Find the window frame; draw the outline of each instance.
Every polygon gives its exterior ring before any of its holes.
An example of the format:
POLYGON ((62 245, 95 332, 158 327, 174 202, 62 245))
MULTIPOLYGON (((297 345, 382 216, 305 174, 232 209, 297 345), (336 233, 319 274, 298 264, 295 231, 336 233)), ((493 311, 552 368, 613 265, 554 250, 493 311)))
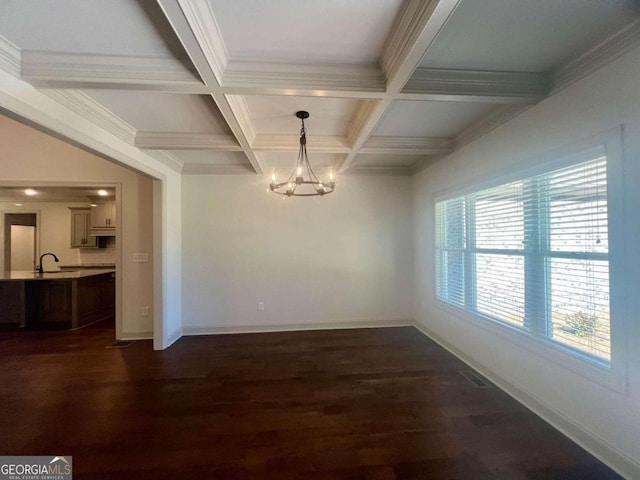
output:
MULTIPOLYGON (((438 192, 432 197, 434 216, 434 233, 437 220, 435 216, 435 205, 440 202, 472 194, 513 182, 530 178, 594 159, 593 153, 596 148, 603 148, 607 161, 607 207, 609 242, 610 335, 611 349, 610 362, 600 361, 596 357, 567 346, 547 336, 531 333, 525 322, 524 328, 463 307, 457 306, 439 298, 437 294, 437 276, 436 257, 438 248, 434 240, 432 253, 433 263, 433 280, 430 294, 440 312, 455 321, 462 321, 489 331, 499 337, 606 387, 619 392, 626 392, 628 375, 625 316, 631 318, 625 304, 625 299, 631 292, 627 281, 624 265, 625 251, 629 249, 624 238, 624 207, 622 137, 622 128, 618 128, 596 135, 589 139, 543 153, 513 164, 499 175, 492 175, 438 192)), ((465 277, 471 274, 475 255, 465 255, 465 277)), ((465 279, 464 283, 466 300, 470 295, 466 287, 471 284, 465 279)), ((468 252, 479 253, 469 245, 468 252)), ((507 253, 522 254, 521 250, 507 253)), ((474 238, 468 230, 469 238, 474 238)), ((465 228, 469 227, 469 219, 465 228)), ((475 297, 475 291, 470 294, 475 297)))

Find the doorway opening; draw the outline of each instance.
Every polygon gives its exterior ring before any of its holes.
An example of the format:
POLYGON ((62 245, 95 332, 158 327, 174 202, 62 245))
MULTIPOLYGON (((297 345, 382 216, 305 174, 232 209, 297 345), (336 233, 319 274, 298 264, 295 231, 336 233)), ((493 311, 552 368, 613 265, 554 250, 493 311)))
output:
POLYGON ((4 225, 5 229, 4 234, 5 241, 4 250, 4 271, 34 271, 36 266, 38 238, 37 223, 37 213, 5 213, 4 218, 4 225))

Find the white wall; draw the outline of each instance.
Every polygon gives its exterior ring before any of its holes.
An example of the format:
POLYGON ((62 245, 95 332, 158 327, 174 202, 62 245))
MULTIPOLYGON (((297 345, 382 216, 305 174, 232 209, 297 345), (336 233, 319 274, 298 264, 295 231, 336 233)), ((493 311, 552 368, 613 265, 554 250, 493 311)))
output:
POLYGON ((414 177, 415 259, 415 317, 428 333, 481 369, 606 461, 631 478, 640 478, 640 330, 638 296, 635 291, 640 277, 640 258, 637 247, 640 236, 640 115, 640 49, 636 49, 599 71, 538 105, 484 137, 449 156, 414 177), (499 176, 518 167, 536 162, 548 152, 616 128, 624 127, 623 147, 625 227, 611 235, 621 235, 626 256, 623 289, 629 287, 628 305, 618 312, 616 328, 621 335, 612 347, 624 354, 626 339, 629 357, 621 361, 629 388, 612 389, 569 368, 564 364, 528 348, 517 338, 507 337, 465 321, 462 316, 439 308, 434 292, 434 196, 440 192, 469 186, 489 176, 499 176))
POLYGON ((409 320, 412 316, 412 260, 411 180, 406 177, 343 177, 338 179, 335 192, 325 197, 287 199, 266 191, 268 180, 260 176, 183 176, 183 331, 187 333, 358 325, 409 320), (258 301, 265 302, 265 311, 257 311, 258 301))
MULTIPOLYGON (((142 306, 153 307, 153 263, 132 263, 133 253, 146 252, 151 255, 153 251, 153 183, 150 178, 105 160, 8 118, 0 115, 0 154, 2 173, 0 183, 16 182, 35 186, 50 183, 71 185, 78 182, 88 184, 94 183, 118 185, 121 195, 119 217, 119 232, 123 262, 118 267, 118 296, 120 303, 121 338, 150 338, 153 334, 153 316, 141 316, 142 306)), ((67 256, 69 228, 68 210, 63 213, 56 213, 65 224, 64 242, 60 244, 49 244, 47 239, 41 238, 43 251, 61 252, 65 260, 73 260, 74 256, 67 256)), ((52 217, 48 215, 41 217, 43 232, 52 217)), ((12 212, 18 208, 13 205, 12 212)))

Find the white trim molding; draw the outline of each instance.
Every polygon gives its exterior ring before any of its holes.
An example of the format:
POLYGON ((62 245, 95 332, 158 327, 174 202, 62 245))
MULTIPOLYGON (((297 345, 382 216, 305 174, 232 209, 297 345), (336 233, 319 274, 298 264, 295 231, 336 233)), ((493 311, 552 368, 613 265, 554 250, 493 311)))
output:
POLYGON ((0 34, 0 69, 1 69, 15 77, 19 78, 21 70, 21 49, 0 34))
POLYGON ((88 121, 101 127, 129 144, 133 144, 136 134, 135 128, 114 114, 85 93, 79 90, 46 89, 41 92, 80 115, 88 121))
POLYGON ((228 104, 235 117, 237 122, 247 141, 250 145, 253 144, 257 134, 249 107, 244 96, 236 95, 225 95, 228 104))
POLYGON ((340 97, 379 97, 385 90, 385 78, 383 73, 378 67, 372 66, 321 64, 323 65, 244 62, 230 62, 224 75, 222 84, 223 90, 227 93, 291 95, 291 90, 296 91, 295 95, 300 95, 300 91, 318 95, 327 92, 336 93, 340 97))
POLYGON ((32 85, 41 88, 111 88, 144 89, 160 91, 176 91, 180 93, 206 93, 206 88, 197 75, 177 59, 160 57, 143 57, 32 51, 23 50, 21 56, 21 78, 32 85))
POLYGON ((492 131, 512 119, 528 110, 533 105, 521 104, 508 104, 498 106, 492 110, 486 115, 469 125, 459 133, 454 140, 454 150, 459 149, 492 131))
POLYGON ((255 173, 250 163, 244 164, 212 164, 190 163, 185 163, 182 169, 182 174, 187 175, 199 174, 202 175, 208 174, 213 175, 246 175, 255 173))
POLYGON ((208 0, 178 0, 181 9, 211 69, 217 80, 218 84, 222 84, 222 79, 229 60, 229 56, 220 30, 208 0))
POLYGON ((549 90, 549 80, 548 75, 542 73, 465 70, 418 68, 407 83, 398 98, 410 100, 482 102, 491 103, 535 103, 545 97, 549 90))
MULTIPOLYGON (((300 139, 299 135, 293 134, 258 134, 255 139, 252 146, 253 149, 264 151, 291 152, 298 152, 300 139)), ((351 151, 348 145, 346 137, 326 135, 327 136, 315 135, 307 139, 307 147, 314 152, 323 153, 350 153, 351 151)))
POLYGON ((139 131, 136 133, 134 145, 140 149, 163 150, 207 150, 230 151, 243 151, 233 136, 221 134, 191 133, 177 132, 157 132, 139 131))
POLYGON ((370 136, 358 152, 361 154, 378 154, 401 155, 405 154, 414 155, 424 155, 447 154, 453 152, 453 144, 451 138, 437 137, 403 137, 381 136, 370 136))
POLYGON ((374 328, 405 327, 414 326, 415 322, 410 319, 394 319, 390 320, 352 321, 317 323, 293 323, 262 325, 251 324, 243 325, 214 325, 192 326, 183 326, 183 335, 187 336, 196 335, 212 335, 227 334, 296 331, 323 330, 374 328))
POLYGON ((562 63, 561 66, 553 71, 553 85, 551 94, 554 94, 596 71, 602 68, 626 53, 636 48, 640 47, 640 18, 628 25, 628 26, 586 52, 571 61, 562 63))

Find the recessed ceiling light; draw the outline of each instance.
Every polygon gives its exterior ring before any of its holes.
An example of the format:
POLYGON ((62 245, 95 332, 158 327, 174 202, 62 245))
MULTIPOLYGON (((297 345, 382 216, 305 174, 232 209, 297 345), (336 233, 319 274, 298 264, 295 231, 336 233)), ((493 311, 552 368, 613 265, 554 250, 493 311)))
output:
POLYGON ((37 194, 38 192, 36 190, 29 188, 28 188, 24 190, 24 193, 29 196, 33 196, 37 194))
POLYGON ((15 206, 23 206, 23 204, 21 203, 15 203, 15 206))
POLYGON ((103 189, 99 190, 98 191, 98 195, 103 196, 107 196, 109 195, 108 191, 107 191, 103 189))
POLYGON ((97 204, 93 203, 91 203, 90 206, 93 207, 97 207, 97 204))

